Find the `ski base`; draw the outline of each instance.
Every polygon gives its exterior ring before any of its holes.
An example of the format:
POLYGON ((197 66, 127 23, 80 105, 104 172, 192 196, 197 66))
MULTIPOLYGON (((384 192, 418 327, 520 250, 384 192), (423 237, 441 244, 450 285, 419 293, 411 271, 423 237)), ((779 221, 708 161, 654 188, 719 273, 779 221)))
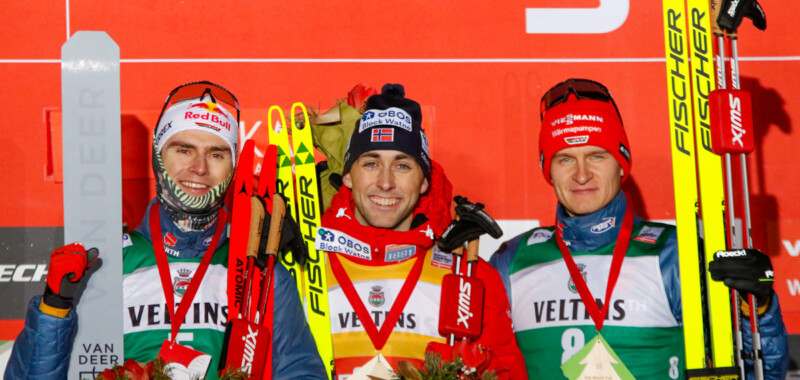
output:
POLYGON ((721 367, 719 368, 698 369, 690 370, 686 370, 685 375, 686 380, 738 380, 740 379, 738 367, 721 367))

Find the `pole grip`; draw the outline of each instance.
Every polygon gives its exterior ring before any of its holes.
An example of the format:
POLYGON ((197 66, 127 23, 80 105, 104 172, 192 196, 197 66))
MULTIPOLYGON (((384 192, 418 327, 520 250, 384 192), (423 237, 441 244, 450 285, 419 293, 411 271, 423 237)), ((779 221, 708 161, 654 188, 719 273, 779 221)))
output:
POLYGON ((255 195, 251 197, 251 209, 250 228, 246 253, 246 257, 251 257, 255 259, 257 256, 259 248, 265 215, 265 210, 264 201, 258 196, 255 195))

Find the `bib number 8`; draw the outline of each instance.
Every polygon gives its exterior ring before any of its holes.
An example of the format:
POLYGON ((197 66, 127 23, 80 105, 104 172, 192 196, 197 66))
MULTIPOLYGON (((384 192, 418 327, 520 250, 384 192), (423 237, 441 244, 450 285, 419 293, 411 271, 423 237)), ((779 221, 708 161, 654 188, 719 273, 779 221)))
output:
POLYGON ((670 367, 669 368, 669 375, 670 379, 678 379, 680 374, 678 366, 679 364, 679 358, 675 356, 673 356, 669 358, 670 367))
POLYGON ((563 352, 561 360, 561 364, 563 364, 579 351, 585 344, 585 337, 581 329, 575 328, 569 328, 562 333, 561 342, 563 352))

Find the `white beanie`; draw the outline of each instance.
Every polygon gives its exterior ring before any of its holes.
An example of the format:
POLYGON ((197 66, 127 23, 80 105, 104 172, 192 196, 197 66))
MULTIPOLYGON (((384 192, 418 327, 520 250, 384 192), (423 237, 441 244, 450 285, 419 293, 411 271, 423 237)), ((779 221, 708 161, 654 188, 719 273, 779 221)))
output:
POLYGON ((180 132, 190 130, 196 130, 208 132, 220 137, 230 146, 233 166, 235 167, 238 150, 238 124, 235 117, 220 104, 210 100, 202 101, 199 97, 178 102, 171 106, 163 113, 154 136, 157 152, 160 152, 166 142, 172 136, 180 132))

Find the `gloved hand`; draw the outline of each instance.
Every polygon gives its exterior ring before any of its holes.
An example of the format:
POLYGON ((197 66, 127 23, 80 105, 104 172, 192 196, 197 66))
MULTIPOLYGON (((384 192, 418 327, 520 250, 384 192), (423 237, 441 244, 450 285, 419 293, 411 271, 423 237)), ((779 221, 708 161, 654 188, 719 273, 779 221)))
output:
POLYGON ((759 3, 755 0, 723 0, 721 5, 719 14, 717 20, 717 24, 723 29, 730 33, 736 31, 745 17, 751 19, 755 27, 762 31, 766 29, 766 18, 765 13, 759 3))
POLYGON ((484 205, 480 203, 472 204, 466 197, 456 196, 454 199, 457 204, 455 210, 460 219, 453 220, 437 241, 438 247, 444 252, 451 252, 456 248, 463 245, 464 243, 477 238, 484 234, 488 234, 495 239, 501 237, 503 232, 496 222, 484 209, 484 205))
POLYGON ((739 250, 719 251, 715 253, 714 260, 709 263, 709 271, 713 280, 718 281, 723 281, 725 285, 740 292, 753 294, 757 299, 758 305, 765 305, 771 297, 773 292, 772 286, 774 281, 774 274, 772 265, 769 257, 756 249, 737 249, 739 250))
POLYGON ((47 314, 64 318, 74 305, 73 298, 87 269, 95 262, 99 254, 98 248, 91 248, 87 251, 80 243, 73 243, 68 245, 58 248, 51 253, 46 283, 46 287, 40 309, 47 314))

